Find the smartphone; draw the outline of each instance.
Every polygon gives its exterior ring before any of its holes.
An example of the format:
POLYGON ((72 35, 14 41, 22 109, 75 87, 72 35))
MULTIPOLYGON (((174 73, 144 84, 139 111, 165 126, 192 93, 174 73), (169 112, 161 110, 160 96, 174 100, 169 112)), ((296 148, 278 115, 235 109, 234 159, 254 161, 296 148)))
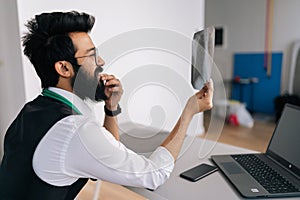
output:
POLYGON ((107 96, 106 96, 104 91, 105 89, 105 85, 103 80, 99 80, 99 81, 96 88, 95 99, 97 101, 103 101, 107 100, 107 96))
POLYGON ((219 169, 215 166, 210 165, 203 163, 199 165, 181 173, 180 176, 181 177, 194 182, 199 180, 204 177, 218 170, 219 169))

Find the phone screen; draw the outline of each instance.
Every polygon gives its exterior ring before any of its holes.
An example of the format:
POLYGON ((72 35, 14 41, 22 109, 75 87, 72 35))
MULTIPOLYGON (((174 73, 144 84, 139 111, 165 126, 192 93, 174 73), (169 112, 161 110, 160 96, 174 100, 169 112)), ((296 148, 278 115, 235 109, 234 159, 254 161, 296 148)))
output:
POLYGON ((184 172, 180 174, 180 177, 187 179, 194 182, 214 172, 218 170, 219 169, 215 166, 213 166, 203 163, 184 172))

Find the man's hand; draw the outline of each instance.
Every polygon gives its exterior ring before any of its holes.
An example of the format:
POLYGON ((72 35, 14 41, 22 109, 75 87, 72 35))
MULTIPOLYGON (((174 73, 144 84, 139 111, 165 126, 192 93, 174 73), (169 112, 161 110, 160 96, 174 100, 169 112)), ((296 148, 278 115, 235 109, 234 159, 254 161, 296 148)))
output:
POLYGON ((105 87, 105 95, 108 97, 106 101, 105 102, 106 108, 113 111, 113 110, 117 110, 117 107, 123 93, 123 89, 121 83, 114 75, 102 74, 101 73, 100 78, 104 83, 105 87))
POLYGON ((186 114, 190 116, 194 116, 193 115, 203 111, 211 109, 213 106, 212 100, 213 98, 213 82, 211 78, 203 87, 201 90, 194 95, 190 97, 185 107, 184 112, 186 114))

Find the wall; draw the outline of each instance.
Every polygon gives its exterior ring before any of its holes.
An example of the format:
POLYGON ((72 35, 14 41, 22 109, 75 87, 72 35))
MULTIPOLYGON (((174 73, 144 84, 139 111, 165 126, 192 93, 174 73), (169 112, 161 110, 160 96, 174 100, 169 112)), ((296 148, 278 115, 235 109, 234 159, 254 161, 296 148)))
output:
MULTIPOLYGON (((28 0, 18 0, 19 20, 20 31, 22 34, 26 30, 23 24, 35 15, 42 12, 78 10, 87 12, 93 14, 97 20, 92 35, 94 42, 98 45, 119 34, 127 31, 134 30, 139 28, 152 27, 162 28, 177 31, 184 34, 188 37, 191 37, 193 32, 197 29, 203 27, 204 21, 203 15, 204 1, 200 0, 192 0, 188 4, 183 1, 178 0, 154 1, 141 1, 137 0, 121 1, 113 0, 108 2, 103 0, 91 0, 86 3, 82 1, 67 0, 63 1, 56 0, 52 1, 28 0)), ((32 67, 27 67, 30 65, 27 59, 23 56, 23 61, 25 76, 26 99, 30 99, 34 98, 36 94, 40 92, 40 88, 38 84, 38 80, 32 67)))
POLYGON ((0 68, 0 91, 1 95, 0 102, 0 158, 1 161, 3 151, 2 147, 4 135, 9 125, 16 116, 19 111, 23 105, 25 100, 24 84, 22 63, 21 60, 21 52, 19 32, 17 10, 16 1, 12 0, 0 0, 0 68))
MULTIPOLYGON (((238 52, 264 52, 265 24, 266 0, 228 0, 224 1, 218 0, 207 0, 205 6, 205 26, 216 25, 224 25, 227 32, 227 47, 223 49, 216 49, 215 54, 215 61, 223 75, 224 79, 232 79, 233 53, 238 52)), ((300 1, 296 0, 274 0, 274 18, 272 48, 275 52, 282 51, 283 53, 283 62, 281 76, 281 92, 284 92, 288 90, 288 85, 290 70, 291 47, 293 42, 300 39, 300 28, 297 23, 297 21, 300 17, 299 9, 300 5, 300 1)))
MULTIPOLYGON (((10 8, 16 10, 16 1, 18 12, 18 21, 15 19, 15 23, 10 23, 16 25, 13 29, 18 29, 19 35, 11 35, 16 41, 20 41, 20 38, 26 30, 24 23, 35 15, 44 12, 77 10, 93 14, 96 18, 96 23, 91 35, 96 45, 108 44, 107 43, 120 35, 129 31, 152 27, 153 28, 168 30, 180 37, 187 39, 191 38, 195 30, 202 29, 204 25, 204 0, 190 0, 188 4, 182 0, 148 1, 133 0, 123 1, 117 1, 91 0, 87 1, 75 0, 63 0, 65 1, 55 0, 50 1, 42 0, 14 0, 5 2, 11 5, 0 6, 8 12, 10 8)), ((113 63, 109 60, 109 65, 105 67, 106 72, 115 74, 122 80, 126 73, 135 67, 150 64, 161 64, 172 68, 172 71, 186 82, 188 82, 190 73, 190 63, 183 61, 178 55, 175 59, 170 53, 155 51, 155 52, 144 50, 146 51, 136 51, 127 56, 122 56, 113 63), (132 68, 125 68, 129 63, 132 68)), ((20 54, 20 43, 17 43, 12 49, 18 52, 19 57, 15 58, 10 55, 9 59, 14 59, 14 62, 18 62, 18 66, 23 65, 23 68, 18 69, 20 87, 22 98, 18 99, 21 105, 37 96, 40 92, 40 82, 33 68, 26 57, 20 54)), ((177 120, 178 116, 178 112, 182 105, 173 108, 167 108, 167 112, 171 109, 171 113, 165 113, 165 117, 169 119, 169 124, 163 125, 167 128, 177 120)), ((153 112, 159 115, 160 111, 156 105, 158 101, 150 101, 153 99, 160 99, 153 97, 140 100, 147 100, 147 102, 134 107, 143 108, 149 106, 149 102, 156 104, 151 104, 154 108, 153 112)), ((6 110, 11 116, 15 116, 20 106, 6 110)), ((148 113, 144 113, 144 121, 155 121, 152 116, 148 116, 148 113)), ((11 120, 9 117, 4 125, 1 130, 5 130, 11 120)), ((8 98, 10 101, 16 98, 17 93, 8 98)), ((202 124, 200 123, 200 129, 203 130, 202 124)), ((140 91, 141 96, 145 91, 140 91)), ((6 117, 1 115, 1 120, 6 117)), ((190 44, 187 43, 187 47, 190 48, 190 44)), ((188 59, 191 58, 187 50, 188 55, 188 59)), ((164 103, 170 103, 167 99, 164 103)), ((178 103, 175 97, 175 104, 178 103)), ((192 91, 189 85, 189 91, 192 91)), ((133 105, 137 102, 133 101, 133 105)), ((8 25, 3 26, 8 28, 8 25)), ((15 11, 15 18, 17 14, 15 11)), ((171 90, 170 95, 173 94, 171 90)), ((139 114, 142 113, 140 109, 139 114)), ((134 40, 138 38, 132 38, 134 40)))

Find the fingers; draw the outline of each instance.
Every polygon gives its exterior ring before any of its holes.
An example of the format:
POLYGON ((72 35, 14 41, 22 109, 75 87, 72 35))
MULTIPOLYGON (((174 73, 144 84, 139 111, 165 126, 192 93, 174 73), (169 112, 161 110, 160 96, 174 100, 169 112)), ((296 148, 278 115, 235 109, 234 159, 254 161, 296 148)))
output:
POLYGON ((123 90, 121 86, 113 86, 109 88, 106 89, 110 92, 113 93, 123 93, 123 90))
POLYGON ((117 80, 114 75, 102 74, 100 74, 100 79, 106 83, 108 83, 104 85, 112 85, 112 82, 110 81, 116 81, 117 80))
POLYGON ((198 99, 202 99, 203 97, 207 96, 208 92, 208 89, 205 85, 201 90, 196 93, 196 95, 198 99))
POLYGON ((214 87, 213 80, 211 79, 205 84, 208 86, 209 90, 211 90, 213 93, 214 87))
POLYGON ((112 107, 117 105, 118 104, 123 93, 123 89, 120 80, 118 79, 113 75, 104 74, 100 74, 100 79, 104 82, 105 90, 105 94, 108 98, 105 103, 112 107))
POLYGON ((202 89, 196 93, 197 98, 200 99, 201 99, 208 96, 210 94, 212 94, 214 89, 213 88, 213 82, 211 78, 209 81, 205 83, 202 89))
POLYGON ((116 78, 114 77, 116 76, 112 75, 101 73, 103 74, 99 74, 99 75, 102 81, 103 80, 108 80, 116 78))
POLYGON ((213 92, 213 82, 211 78, 209 81, 204 84, 204 88, 207 88, 207 90, 210 90, 208 91, 213 92))
POLYGON ((103 82, 104 80, 105 86, 106 86, 110 88, 114 87, 118 88, 116 87, 121 87, 121 84, 119 79, 116 79, 116 77, 114 75, 102 74, 101 73, 100 78, 103 82))

